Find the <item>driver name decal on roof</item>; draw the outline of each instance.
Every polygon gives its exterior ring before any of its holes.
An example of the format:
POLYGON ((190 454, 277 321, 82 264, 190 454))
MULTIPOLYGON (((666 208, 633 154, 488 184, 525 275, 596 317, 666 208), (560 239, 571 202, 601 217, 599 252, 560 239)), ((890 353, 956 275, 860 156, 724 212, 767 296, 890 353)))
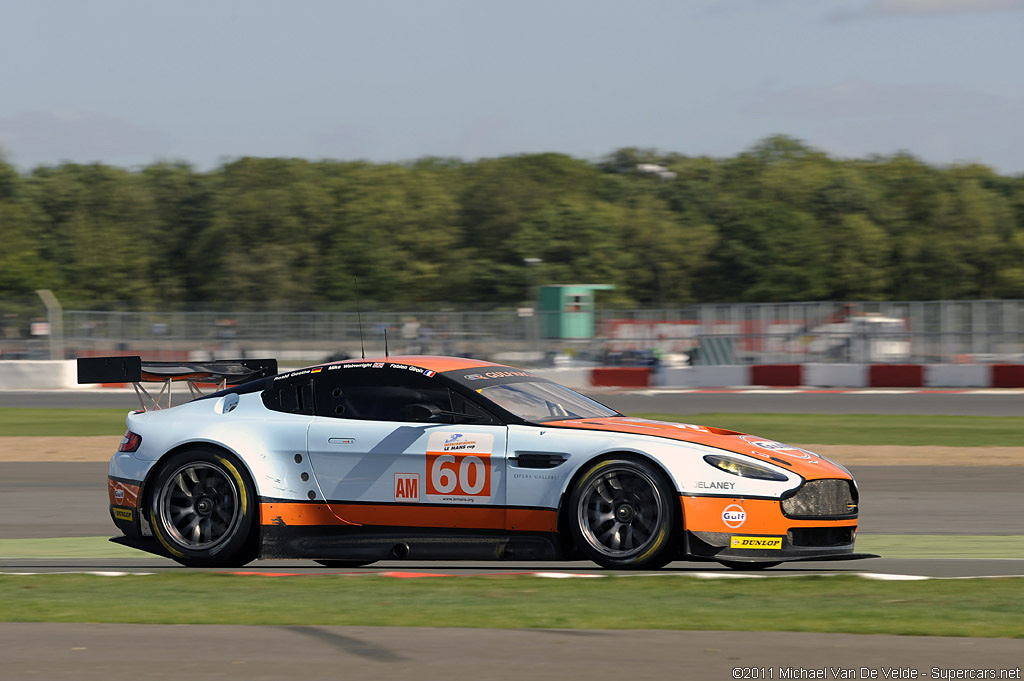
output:
POLYGON ((404 370, 424 375, 428 377, 433 377, 437 372, 420 367, 406 364, 387 362, 356 362, 354 363, 349 363, 332 365, 328 367, 328 371, 355 369, 387 369, 404 370))
POLYGON ((495 437, 488 433, 439 432, 430 435, 426 455, 426 496, 428 501, 435 502, 476 503, 487 502, 491 497, 492 476, 491 457, 495 437))

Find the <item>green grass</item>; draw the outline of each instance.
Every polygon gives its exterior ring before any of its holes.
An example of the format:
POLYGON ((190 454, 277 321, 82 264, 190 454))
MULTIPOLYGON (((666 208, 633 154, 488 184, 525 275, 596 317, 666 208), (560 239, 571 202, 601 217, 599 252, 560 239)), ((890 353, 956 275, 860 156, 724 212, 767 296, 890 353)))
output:
MULTIPOLYGON (((948 558, 981 559, 991 558, 1024 560, 1024 535, 996 536, 972 535, 923 535, 873 534, 857 533, 856 550, 860 552, 877 554, 885 558, 898 559, 939 559, 948 558)), ((865 569, 873 568, 870 562, 862 564, 865 569)))
POLYGON ((0 408, 0 436, 121 436, 125 430, 125 419, 130 410, 122 408, 77 409, 0 408))
MULTIPOLYGON (((148 558, 150 554, 128 547, 110 542, 107 537, 66 537, 62 538, 34 538, 0 539, 0 559, 22 559, 20 560, 78 558, 93 559, 115 559, 148 558)), ((111 525, 111 535, 118 531, 111 525)))
POLYGON ((933 415, 871 415, 849 414, 836 415, 711 413, 680 415, 648 413, 638 415, 647 418, 715 426, 750 433, 787 443, 851 445, 899 445, 975 447, 992 446, 1024 446, 1024 417, 1013 416, 1005 417, 933 415))
MULTIPOLYGON (((684 415, 647 413, 637 415, 647 418, 717 426, 750 433, 784 442, 808 444, 889 445, 938 445, 968 447, 995 446, 1022 446, 1024 431, 1024 417, 882 415, 737 414, 733 413, 711 413, 684 415)), ((0 436, 67 436, 122 435, 127 409, 40 409, 0 408, 0 436)))
POLYGON ((143 576, 104 577, 87 575, 0 576, 0 621, 93 622, 191 624, 340 625, 514 628, 752 630, 1024 638, 1024 578, 902 582, 878 582, 850 576, 786 578, 767 580, 712 580, 675 576, 556 580, 522 576, 404 579, 375 577, 320 576, 273 578, 211 574, 162 574, 143 576))

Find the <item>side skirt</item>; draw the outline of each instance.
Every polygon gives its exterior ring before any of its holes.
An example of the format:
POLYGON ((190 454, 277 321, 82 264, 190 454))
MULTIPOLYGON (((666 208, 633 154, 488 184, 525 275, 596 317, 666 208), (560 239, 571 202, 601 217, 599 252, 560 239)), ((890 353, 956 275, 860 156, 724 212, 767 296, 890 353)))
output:
POLYGON ((260 558, 295 559, 336 559, 370 561, 389 560, 557 560, 563 557, 555 533, 511 533, 506 531, 401 527, 349 526, 292 526, 264 525, 261 529, 260 558))

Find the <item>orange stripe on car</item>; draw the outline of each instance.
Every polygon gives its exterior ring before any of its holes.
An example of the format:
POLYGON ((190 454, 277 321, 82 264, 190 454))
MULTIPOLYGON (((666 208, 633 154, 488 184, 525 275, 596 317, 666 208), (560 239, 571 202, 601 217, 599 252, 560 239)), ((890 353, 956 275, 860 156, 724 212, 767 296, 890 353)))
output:
POLYGON ((557 512, 552 509, 509 509, 494 506, 477 508, 428 506, 413 504, 310 504, 298 502, 266 502, 261 504, 261 522, 265 525, 360 525, 483 529, 546 532, 555 532, 557 528, 557 512))
POLYGON ((262 502, 260 506, 261 524, 266 525, 286 525, 305 526, 328 525, 358 525, 359 523, 344 520, 334 513, 328 504, 310 504, 298 502, 262 502))

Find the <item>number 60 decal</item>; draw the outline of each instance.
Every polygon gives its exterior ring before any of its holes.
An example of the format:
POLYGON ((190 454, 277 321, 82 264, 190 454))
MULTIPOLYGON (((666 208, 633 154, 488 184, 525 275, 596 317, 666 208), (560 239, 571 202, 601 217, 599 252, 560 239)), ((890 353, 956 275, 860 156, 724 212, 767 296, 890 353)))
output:
POLYGON ((490 454, 481 452, 463 453, 427 454, 427 493, 435 495, 490 496, 491 479, 490 454))

